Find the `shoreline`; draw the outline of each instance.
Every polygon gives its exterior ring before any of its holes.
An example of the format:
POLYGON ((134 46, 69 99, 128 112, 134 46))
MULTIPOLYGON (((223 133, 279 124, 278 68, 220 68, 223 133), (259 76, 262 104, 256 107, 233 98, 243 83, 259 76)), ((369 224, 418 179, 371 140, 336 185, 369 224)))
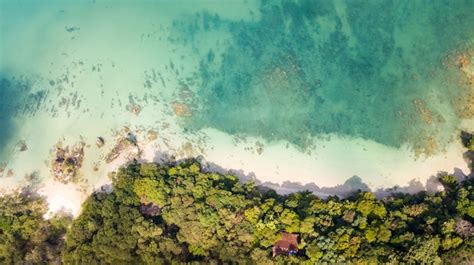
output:
MULTIPOLYGON (((339 139, 332 136, 330 141, 323 141, 326 146, 309 155, 301 152, 295 148, 282 142, 264 145, 262 153, 248 150, 249 142, 259 141, 259 139, 247 137, 247 143, 235 144, 233 137, 212 129, 207 129, 205 133, 214 141, 207 144, 206 156, 189 146, 186 140, 175 135, 174 139, 159 138, 153 141, 146 140, 144 135, 137 135, 138 145, 142 152, 138 162, 154 162, 158 163, 183 160, 189 158, 198 158, 205 170, 226 174, 233 174, 243 181, 252 180, 257 184, 273 189, 282 194, 305 190, 310 190, 316 195, 322 197, 337 195, 341 197, 358 189, 368 189, 383 196, 388 194, 387 190, 398 187, 397 191, 411 193, 417 192, 423 189, 437 189, 437 183, 433 183, 433 176, 441 172, 470 174, 462 155, 465 150, 460 141, 455 141, 445 153, 426 159, 413 160, 413 154, 403 159, 399 157, 413 153, 407 149, 395 149, 361 140, 339 139), (374 167, 368 162, 380 153, 383 148, 387 153, 386 164, 380 164, 374 167), (330 155, 340 156, 338 149, 342 146, 349 147, 343 159, 335 161, 330 155), (358 161, 351 160, 362 154, 367 155, 360 160, 365 160, 364 166, 358 161), (353 167, 340 168, 348 161, 352 161, 353 167), (175 145, 163 148, 164 142, 173 142, 175 145), (376 173, 383 171, 383 179, 376 173), (331 160, 334 164, 326 164, 331 160), (398 163, 393 162, 398 157, 398 163), (392 163, 392 167, 386 166, 392 163)), ((62 184, 49 177, 41 183, 40 193, 46 196, 52 212, 64 207, 76 215, 80 212, 80 206, 91 193, 111 183, 108 175, 130 162, 125 151, 119 157, 110 163, 101 165, 100 169, 94 173, 89 167, 81 170, 84 176, 89 171, 91 175, 83 184, 62 184)), ((85 165, 90 165, 95 162, 86 157, 85 165)), ((95 158, 105 159, 100 155, 95 158)))

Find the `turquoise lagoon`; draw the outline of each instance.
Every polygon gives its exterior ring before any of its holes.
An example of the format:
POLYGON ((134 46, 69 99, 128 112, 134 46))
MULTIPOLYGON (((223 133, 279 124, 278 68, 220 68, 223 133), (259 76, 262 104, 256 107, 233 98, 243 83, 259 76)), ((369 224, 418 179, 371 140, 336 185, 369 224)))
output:
POLYGON ((114 136, 125 126, 144 139, 147 131, 156 131, 159 139, 143 143, 145 160, 157 159, 164 154, 178 157, 199 156, 226 169, 242 170, 242 174, 251 175, 262 181, 314 183, 320 186, 335 186, 356 174, 372 187, 405 185, 412 179, 425 180, 439 170, 466 169, 457 137, 461 129, 473 129, 473 66, 470 62, 474 54, 474 0, 443 1, 315 1, 232 1, 48 1, 0 0, 0 161, 3 171, 0 186, 9 187, 26 183, 24 176, 33 173, 45 184, 50 179, 49 162, 52 158, 51 150, 59 140, 67 142, 83 141, 88 144, 82 173, 86 176, 88 188, 103 183, 108 171, 117 166, 105 163, 103 158, 113 145, 114 136), (102 150, 95 147, 95 138, 103 136, 107 144, 102 150), (25 143, 28 149, 20 152, 18 143, 25 143), (132 113, 137 105, 140 113, 132 113))

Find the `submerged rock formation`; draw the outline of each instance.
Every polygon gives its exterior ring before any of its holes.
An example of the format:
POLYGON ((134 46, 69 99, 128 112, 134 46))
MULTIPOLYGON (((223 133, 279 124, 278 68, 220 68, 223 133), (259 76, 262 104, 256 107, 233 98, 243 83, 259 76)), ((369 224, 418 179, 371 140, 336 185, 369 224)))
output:
POLYGON ((178 116, 183 117, 187 116, 191 116, 192 113, 188 106, 186 104, 177 102, 174 102, 172 106, 173 112, 178 116))

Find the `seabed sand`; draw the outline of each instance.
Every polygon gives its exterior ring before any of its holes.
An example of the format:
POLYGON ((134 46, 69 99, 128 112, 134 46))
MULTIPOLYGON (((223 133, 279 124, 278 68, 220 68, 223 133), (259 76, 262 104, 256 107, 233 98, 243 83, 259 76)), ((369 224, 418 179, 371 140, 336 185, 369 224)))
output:
MULTIPOLYGON (((245 180, 254 179, 261 183, 267 182, 281 184, 286 181, 301 184, 281 188, 280 192, 285 193, 309 188, 304 184, 313 183, 320 187, 331 187, 342 184, 349 178, 356 175, 373 190, 407 185, 414 179, 424 184, 432 176, 441 171, 453 172, 457 168, 467 174, 469 171, 462 155, 465 150, 459 141, 453 141, 445 152, 426 158, 415 158, 414 153, 405 146, 399 149, 389 147, 370 141, 358 139, 349 139, 332 135, 327 139, 316 140, 311 152, 303 152, 296 147, 283 141, 268 143, 259 138, 247 137, 243 140, 211 128, 191 133, 183 133, 179 125, 179 118, 172 114, 163 117, 162 122, 167 124, 167 128, 162 130, 158 127, 150 126, 146 113, 142 113, 137 117, 130 115, 131 120, 135 119, 134 126, 125 121, 121 126, 128 125, 132 133, 136 135, 142 152, 141 161, 163 162, 174 156, 176 160, 192 157, 202 157, 210 170, 214 169, 222 172, 231 171, 245 180), (146 134, 150 130, 157 131, 158 140, 149 141, 146 134)), ((28 150, 24 152, 15 152, 7 168, 13 170, 15 177, 1 179, 1 188, 14 188, 20 185, 27 185, 27 181, 20 177, 36 172, 42 179, 39 192, 47 196, 52 212, 63 207, 77 214, 84 199, 93 191, 110 182, 108 174, 128 162, 127 158, 122 155, 111 163, 105 163, 105 157, 115 145, 118 136, 126 136, 121 127, 111 123, 108 128, 103 125, 86 130, 80 130, 74 126, 66 133, 61 130, 46 134, 40 133, 41 141, 34 140, 39 136, 23 137, 28 145, 28 150), (85 177, 86 183, 64 185, 53 180, 50 171, 50 161, 54 158, 51 151, 54 145, 61 139, 68 145, 82 140, 86 143, 84 164, 79 174, 85 177), (96 147, 95 143, 98 136, 105 138, 106 144, 103 148, 96 147)), ((41 121, 37 123, 31 121, 22 128, 27 136, 45 124, 41 121)), ((78 126, 88 122, 76 120, 78 126)), ((58 124, 48 126, 54 127, 64 123, 57 120, 58 124)))
MULTIPOLYGON (((265 183, 283 193, 309 189, 305 184, 313 183, 320 187, 331 187, 342 184, 355 174, 374 191, 380 188, 387 188, 410 185, 410 181, 417 180, 423 184, 432 176, 441 171, 453 172, 456 168, 467 174, 469 171, 462 155, 465 150, 459 141, 453 141, 445 152, 426 158, 415 158, 413 151, 405 147, 398 149, 385 146, 371 141, 343 138, 332 135, 324 139, 315 140, 314 147, 305 152, 292 145, 282 141, 269 143, 262 139, 252 137, 238 138, 211 128, 191 133, 183 133, 179 125, 179 118, 172 114, 164 117, 162 122, 167 123, 167 129, 160 129, 149 125, 149 121, 144 119, 146 113, 129 117, 138 121, 133 125, 123 122, 137 138, 142 154, 139 161, 159 162, 184 159, 188 157, 202 157, 204 166, 209 170, 216 170, 222 173, 231 172, 245 180, 255 180, 260 183, 265 183), (150 141, 147 134, 150 130, 155 131, 159 138, 150 141), (289 180, 293 185, 276 186, 271 184, 282 184, 289 180)), ((52 133, 44 134, 41 141, 32 141, 38 137, 27 138, 28 150, 24 152, 16 152, 7 168, 13 170, 15 177, 3 177, 1 184, 2 189, 11 189, 29 184, 23 177, 35 171, 40 178, 39 191, 48 197, 51 212, 63 207, 75 214, 79 212, 81 202, 92 192, 111 182, 108 175, 130 161, 126 156, 126 152, 110 163, 105 163, 105 158, 116 143, 117 139, 126 135, 122 128, 112 123, 109 128, 101 126, 93 130, 81 130, 80 136, 73 132, 79 129, 74 126, 68 133, 61 135, 62 130, 58 131, 57 135, 52 133), (54 145, 61 139, 66 144, 73 144, 79 141, 86 142, 84 163, 80 171, 84 181, 78 184, 62 184, 53 180, 50 170, 50 162, 54 157, 51 151, 54 145), (101 149, 95 145, 97 136, 102 136, 106 143, 101 149)), ((44 123, 29 122, 23 129, 29 134, 44 123)))
MULTIPOLYGON (((47 97, 35 114, 14 117, 15 134, 9 141, 8 154, 0 157, 0 162, 7 162, 6 170, 0 180, 0 188, 7 191, 29 183, 24 177, 33 173, 39 176, 38 189, 47 196, 51 212, 64 208, 78 215, 82 201, 93 191, 110 182, 108 174, 127 162, 126 157, 120 157, 108 164, 103 159, 113 147, 118 136, 124 136, 122 130, 125 125, 134 133, 143 152, 141 161, 161 161, 167 157, 181 158, 202 156, 210 170, 233 171, 244 179, 254 178, 262 183, 267 182, 282 184, 286 181, 301 183, 276 188, 282 193, 308 188, 305 184, 314 183, 319 187, 330 187, 343 184, 348 178, 357 175, 372 189, 409 185, 411 180, 416 179, 423 183, 439 171, 453 172, 456 167, 467 173, 467 166, 462 157, 464 150, 458 140, 453 141, 442 153, 426 158, 415 159, 413 151, 406 146, 397 149, 366 140, 329 135, 315 139, 314 147, 304 151, 283 141, 267 142, 261 138, 233 136, 211 128, 188 132, 183 131, 183 117, 176 117, 171 104, 177 100, 181 80, 193 75, 199 66, 199 60, 212 46, 216 54, 227 46, 228 32, 215 32, 211 35, 200 36, 200 40, 192 45, 176 47, 166 39, 182 37, 170 27, 176 16, 207 10, 230 20, 255 20, 259 18, 258 1, 250 1, 246 4, 236 4, 231 8, 204 1, 201 5, 177 10, 172 1, 158 9, 153 5, 138 5, 131 8, 125 4, 111 5, 115 1, 95 3, 65 5, 40 3, 30 10, 21 4, 7 12, 9 20, 2 24, 0 55, 0 73, 6 76, 25 77, 33 84, 31 93, 46 91, 47 97), (78 184, 61 184, 53 180, 50 170, 53 149, 58 140, 70 145, 82 140, 86 143, 84 164, 79 172, 85 181, 78 184), (142 109, 137 116, 127 110, 132 98, 142 109), (157 131, 158 139, 152 142, 146 139, 148 130, 157 131), (15 144, 23 140, 29 149, 21 153, 15 144), (98 136, 105 138, 105 146, 101 148, 94 146, 98 136), (151 87, 143 86, 156 72, 162 77, 151 82, 151 87), (14 177, 7 177, 5 172, 12 170, 14 177), (217 39, 220 46, 213 47, 217 39)), ((473 123, 467 124, 462 128, 473 129, 473 123)), ((193 93, 198 89, 191 86, 193 93)))

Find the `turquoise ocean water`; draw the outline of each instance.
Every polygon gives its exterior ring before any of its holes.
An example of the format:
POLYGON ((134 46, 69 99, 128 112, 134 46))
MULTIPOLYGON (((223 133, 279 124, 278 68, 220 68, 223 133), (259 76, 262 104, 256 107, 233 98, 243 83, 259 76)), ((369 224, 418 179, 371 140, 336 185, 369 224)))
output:
POLYGON ((324 133, 330 133, 373 140, 382 144, 397 147, 405 143, 416 146, 427 137, 434 137, 438 144, 444 147, 450 134, 460 124, 460 120, 455 114, 453 105, 461 104, 462 90, 453 82, 455 73, 442 69, 442 60, 453 51, 472 44, 474 33, 474 1, 263 1, 259 9, 261 18, 257 21, 243 22, 231 22, 209 14, 198 14, 193 20, 177 26, 189 36, 184 41, 191 42, 202 33, 224 27, 230 31, 231 36, 228 47, 223 52, 217 52, 210 48, 207 56, 201 60, 199 76, 203 79, 197 93, 202 101, 197 117, 193 117, 190 123, 197 126, 211 126, 232 134, 239 133, 258 135, 268 139, 284 139, 294 144, 304 147, 309 137, 324 133), (417 102, 421 103, 431 117, 429 121, 421 114, 417 102))
MULTIPOLYGON (((474 46, 474 0, 399 1, 326 1, 314 0, 232 1, 51 1, 0 0, 0 162, 5 170, 9 168, 20 175, 43 167, 43 177, 48 174, 44 167, 50 156, 49 150, 58 139, 81 137, 93 145, 95 139, 123 126, 158 129, 160 137, 178 135, 195 145, 207 137, 202 131, 213 128, 233 138, 252 137, 267 145, 282 144, 304 153, 313 148, 318 138, 329 141, 333 138, 366 141, 394 149, 406 148, 415 156, 427 158, 443 153, 458 135, 460 129, 473 129, 473 73, 471 62, 474 46), (19 142, 25 142, 29 148, 26 152, 17 151, 19 142), (140 115, 134 115, 129 109, 136 105, 140 106, 140 115), (26 169, 19 165, 27 163, 26 169)), ((364 169, 380 163, 376 160, 369 160, 364 169)), ((200 154, 205 156, 206 148, 202 146, 200 154)), ((383 153, 370 156, 385 157, 383 153)))

